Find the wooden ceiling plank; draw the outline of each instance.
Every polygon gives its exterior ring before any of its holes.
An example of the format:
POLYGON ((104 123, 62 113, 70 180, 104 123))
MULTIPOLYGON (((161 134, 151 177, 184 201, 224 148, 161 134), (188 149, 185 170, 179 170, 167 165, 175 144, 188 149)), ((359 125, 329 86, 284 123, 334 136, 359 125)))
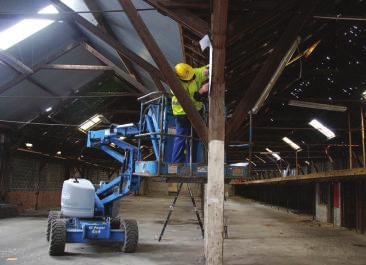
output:
POLYGON ((269 82, 271 82, 273 74, 276 72, 282 61, 298 36, 303 26, 310 16, 315 6, 316 0, 302 4, 298 14, 295 14, 288 24, 288 25, 280 39, 277 43, 271 56, 269 56, 245 93, 238 104, 230 121, 227 126, 229 135, 238 129, 246 118, 248 113, 258 99, 269 82))

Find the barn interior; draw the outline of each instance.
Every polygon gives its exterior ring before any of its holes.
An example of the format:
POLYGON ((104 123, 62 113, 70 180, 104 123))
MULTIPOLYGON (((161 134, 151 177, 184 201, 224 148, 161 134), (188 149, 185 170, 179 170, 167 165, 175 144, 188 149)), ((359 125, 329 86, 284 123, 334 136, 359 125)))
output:
MULTIPOLYGON (((0 0, 0 239, 0 264, 100 264, 303 264, 365 264, 366 200, 365 103, 366 97, 366 5, 363 0, 287 0, 185 0, 0 0), (48 256, 49 244, 45 239, 48 212, 60 209, 62 187, 65 180, 83 178, 95 184, 110 182, 121 174, 121 163, 106 153, 88 146, 88 130, 105 130, 132 123, 141 124, 141 98, 165 94, 169 100, 172 94, 176 95, 202 143, 206 177, 199 179, 165 176, 142 176, 139 188, 117 202, 121 216, 136 219, 139 226, 139 243, 135 253, 120 253, 116 247, 105 244, 66 244, 66 252, 58 257, 48 256), (176 77, 174 66, 182 61, 196 68, 208 65, 210 70, 210 89, 202 116, 193 106, 176 77), (244 175, 229 180, 223 171, 229 166, 241 168, 244 175)), ((139 148, 140 160, 155 161, 158 157, 150 138, 123 137, 123 141, 139 148)))

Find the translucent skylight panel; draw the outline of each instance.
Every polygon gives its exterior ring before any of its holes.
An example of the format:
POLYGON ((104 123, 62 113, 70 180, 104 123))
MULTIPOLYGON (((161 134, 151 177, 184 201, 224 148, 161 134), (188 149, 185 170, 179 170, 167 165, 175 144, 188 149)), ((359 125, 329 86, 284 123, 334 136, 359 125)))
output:
MULTIPOLYGON (((25 19, 12 26, 6 29, 0 33, 0 49, 5 50, 24 40, 30 36, 52 24, 55 21, 47 19, 25 19)), ((42 9, 37 13, 42 14, 54 14, 58 13, 57 9, 53 5, 49 5, 42 9)))

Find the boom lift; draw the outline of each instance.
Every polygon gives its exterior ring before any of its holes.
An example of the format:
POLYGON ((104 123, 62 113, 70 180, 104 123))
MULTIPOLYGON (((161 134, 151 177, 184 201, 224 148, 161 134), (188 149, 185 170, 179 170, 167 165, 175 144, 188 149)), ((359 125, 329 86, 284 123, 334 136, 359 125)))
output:
MULTIPOLYGON (((175 129, 169 98, 160 92, 153 92, 140 98, 141 105, 140 112, 140 119, 137 124, 113 125, 106 129, 94 130, 89 131, 87 135, 87 147, 96 148, 106 153, 121 163, 120 174, 108 183, 101 183, 97 190, 87 179, 70 179, 64 182, 61 199, 61 211, 51 211, 48 218, 47 235, 50 255, 63 255, 66 243, 112 242, 119 243, 120 249, 125 252, 135 252, 138 242, 138 227, 136 220, 123 220, 114 214, 114 203, 129 194, 138 190, 141 182, 141 177, 156 177, 161 181, 182 183, 199 182, 204 183, 207 179, 207 165, 203 163, 204 159, 203 145, 199 142, 197 150, 193 150, 192 142, 196 140, 192 136, 185 136, 191 143, 190 153, 196 151, 197 160, 200 163, 192 163, 174 164, 170 162, 175 129), (142 159, 142 143, 144 139, 150 140, 155 160, 147 161, 142 159), (137 145, 129 143, 135 141, 137 145)), ((226 181, 241 179, 248 175, 247 168, 227 165, 225 169, 225 177, 226 181)))

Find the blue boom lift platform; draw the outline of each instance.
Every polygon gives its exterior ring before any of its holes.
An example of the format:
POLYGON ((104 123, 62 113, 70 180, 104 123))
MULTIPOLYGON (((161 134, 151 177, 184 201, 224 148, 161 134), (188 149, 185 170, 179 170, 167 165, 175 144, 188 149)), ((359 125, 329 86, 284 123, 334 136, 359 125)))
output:
MULTIPOLYGON (((87 147, 100 149, 121 163, 120 174, 108 183, 102 183, 95 191, 95 197, 94 216, 89 218, 65 216, 61 211, 51 211, 49 214, 47 230, 47 239, 49 243, 49 255, 63 255, 66 243, 114 242, 119 244, 121 251, 128 252, 135 252, 138 241, 138 229, 136 220, 123 220, 113 215, 114 202, 133 192, 138 191, 142 177, 153 177, 165 182, 172 182, 179 183, 179 192, 183 183, 202 182, 207 181, 207 166, 204 162, 204 150, 201 142, 191 136, 183 136, 191 143, 190 154, 194 151, 192 143, 197 141, 196 155, 198 163, 189 163, 177 164, 171 163, 171 156, 175 131, 175 125, 171 111, 170 100, 168 96, 159 92, 153 92, 140 98, 141 105, 140 112, 140 119, 137 124, 113 125, 106 129, 94 130, 89 131, 87 135, 87 147), (155 160, 150 161, 142 160, 142 141, 150 140, 155 160), (135 141, 136 145, 130 144, 135 141)), ((229 182, 236 179, 243 179, 249 174, 246 167, 225 165, 225 181, 229 182)), ((160 240, 171 213, 170 212, 160 235, 160 240)), ((202 223, 197 212, 197 217, 203 233, 202 223)), ((193 204, 195 206, 193 197, 189 188, 193 204)))

